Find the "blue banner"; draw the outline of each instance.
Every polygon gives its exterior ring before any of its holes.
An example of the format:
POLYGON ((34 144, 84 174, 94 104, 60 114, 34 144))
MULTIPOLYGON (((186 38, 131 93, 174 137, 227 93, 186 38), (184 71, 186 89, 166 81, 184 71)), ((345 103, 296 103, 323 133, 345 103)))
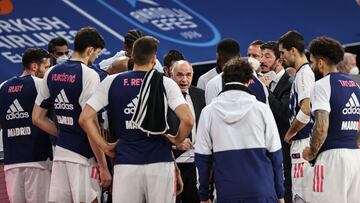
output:
POLYGON ((54 0, 50 1, 36 0, 19 1, 9 0, 0 0, 0 82, 10 77, 22 73, 21 55, 27 47, 38 47, 47 48, 47 44, 50 39, 60 36, 66 38, 72 47, 75 34, 81 27, 88 26, 94 27, 102 34, 106 41, 106 48, 96 62, 113 55, 123 48, 123 37, 129 29, 138 28, 160 40, 158 55, 159 61, 169 49, 176 49, 182 52, 190 62, 196 62, 211 61, 216 59, 216 44, 223 38, 229 37, 237 39, 240 43, 242 55, 245 55, 248 44, 252 41, 258 39, 265 40, 276 40, 288 30, 295 29, 303 34, 307 42, 320 35, 325 35, 335 38, 344 44, 360 42, 360 28, 358 24, 360 20, 360 7, 356 0, 340 0, 328 1, 324 0, 310 1, 290 1, 286 0, 270 1, 263 0, 255 1, 234 1, 228 0, 216 1, 196 0, 198 1, 182 0, 95 0, 91 1, 75 0, 54 0))

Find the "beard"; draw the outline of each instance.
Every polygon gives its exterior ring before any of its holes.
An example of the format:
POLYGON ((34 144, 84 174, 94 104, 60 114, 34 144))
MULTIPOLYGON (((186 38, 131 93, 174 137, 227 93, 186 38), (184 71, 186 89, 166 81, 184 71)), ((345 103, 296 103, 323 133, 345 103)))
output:
POLYGON ((320 80, 322 77, 323 79, 323 74, 318 70, 320 69, 314 68, 313 70, 315 78, 315 81, 320 80))

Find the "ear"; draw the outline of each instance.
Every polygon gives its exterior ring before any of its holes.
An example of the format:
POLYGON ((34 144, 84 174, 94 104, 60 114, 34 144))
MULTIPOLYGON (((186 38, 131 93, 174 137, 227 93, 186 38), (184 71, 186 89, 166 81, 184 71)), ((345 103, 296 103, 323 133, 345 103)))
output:
POLYGON ((31 63, 29 67, 29 70, 35 72, 37 71, 38 67, 39 66, 35 63, 31 63))
POLYGON ((290 52, 293 56, 296 52, 296 48, 295 47, 291 47, 290 52))
POLYGON ((88 57, 89 56, 93 54, 95 50, 94 47, 87 47, 86 52, 88 57))

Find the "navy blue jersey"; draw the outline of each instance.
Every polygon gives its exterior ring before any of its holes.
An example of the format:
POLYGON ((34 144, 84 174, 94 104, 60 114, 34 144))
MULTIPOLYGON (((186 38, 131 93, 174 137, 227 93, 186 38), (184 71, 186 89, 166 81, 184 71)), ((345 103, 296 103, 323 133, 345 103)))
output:
POLYGON ((48 134, 32 124, 32 112, 37 94, 37 86, 41 79, 36 78, 29 75, 24 77, 14 77, 4 82, 0 90, 0 124, 3 131, 4 161, 5 165, 10 164, 44 161, 52 157, 52 147, 49 136, 48 134))
MULTIPOLYGON (((130 71, 107 77, 100 85, 96 92, 87 103, 93 108, 98 111, 105 107, 108 112, 109 126, 113 139, 119 139, 116 150, 116 155, 115 164, 145 164, 163 162, 168 162, 172 161, 171 144, 163 135, 156 135, 150 136, 138 129, 132 124, 131 120, 138 102, 138 96, 142 82, 146 72, 142 71, 130 71)), ((164 77, 164 84, 167 94, 168 104, 174 110, 178 104, 186 103, 176 83, 170 79, 164 77)), ((154 119, 156 119, 156 115, 154 115, 154 119)))
MULTIPOLYGON (((310 93, 315 83, 315 79, 314 74, 309 65, 309 64, 306 63, 299 68, 295 76, 294 82, 293 82, 290 94, 289 105, 289 117, 290 123, 292 123, 296 117, 296 116, 300 110, 300 104, 303 99, 310 98, 310 93)), ((310 121, 306 126, 299 131, 293 139, 294 140, 304 139, 309 137, 310 136, 313 124, 313 121, 310 121)))
POLYGON ((57 65, 52 68, 46 73, 44 78, 45 82, 41 87, 39 95, 36 102, 38 104, 48 100, 53 103, 55 113, 59 127, 59 134, 56 145, 81 155, 87 158, 93 157, 93 153, 88 140, 87 136, 78 123, 79 116, 85 103, 92 94, 95 88, 99 83, 99 77, 97 73, 79 61, 69 60, 65 62, 57 65))
POLYGON ((360 118, 360 106, 359 102, 360 94, 360 90, 357 84, 350 77, 340 73, 331 73, 317 82, 311 95, 312 111, 321 110, 329 111, 329 126, 327 138, 320 150, 320 152, 331 149, 340 148, 345 148, 354 149, 358 148, 356 142, 358 126, 358 122, 360 118))
POLYGON ((267 103, 268 96, 265 94, 267 94, 266 90, 267 91, 263 84, 257 77, 253 75, 252 82, 251 80, 249 85, 250 86, 248 86, 251 91, 255 96, 257 100, 263 103, 267 104, 268 102, 267 103))

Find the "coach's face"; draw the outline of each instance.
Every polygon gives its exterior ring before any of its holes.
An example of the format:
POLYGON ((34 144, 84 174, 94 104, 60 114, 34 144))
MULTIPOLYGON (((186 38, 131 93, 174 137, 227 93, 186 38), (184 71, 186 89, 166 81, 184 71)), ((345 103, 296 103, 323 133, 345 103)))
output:
POLYGON ((189 88, 191 84, 193 76, 193 71, 192 67, 188 62, 184 61, 179 61, 174 64, 173 74, 172 77, 174 81, 178 84, 182 92, 186 92, 189 88))

